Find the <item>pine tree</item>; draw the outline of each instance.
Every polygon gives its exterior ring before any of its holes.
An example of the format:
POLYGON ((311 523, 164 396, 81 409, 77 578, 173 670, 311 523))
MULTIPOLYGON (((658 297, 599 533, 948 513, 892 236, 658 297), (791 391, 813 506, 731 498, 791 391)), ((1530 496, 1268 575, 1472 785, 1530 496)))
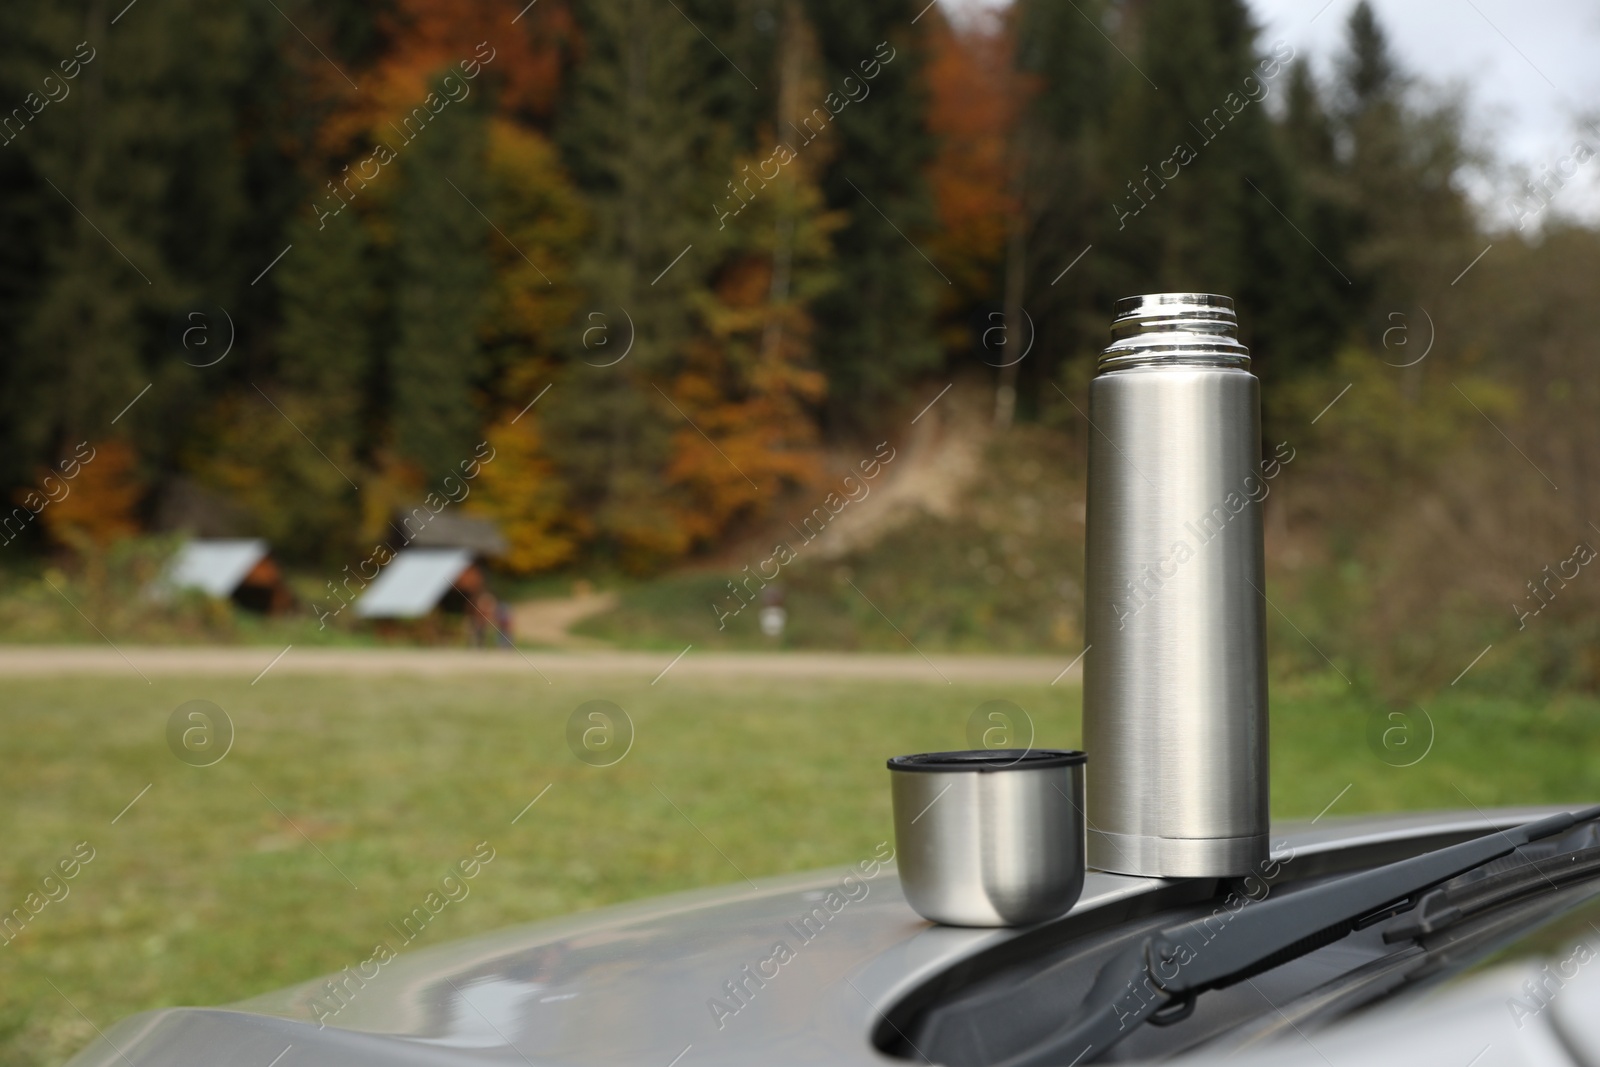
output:
POLYGON ((1169 290, 1239 293, 1249 268, 1247 245, 1261 196, 1247 182, 1261 186, 1272 166, 1266 111, 1248 97, 1245 80, 1257 74, 1257 59, 1249 17, 1240 0, 1154 0, 1145 7, 1138 71, 1120 70, 1121 91, 1113 112, 1113 133, 1121 139, 1112 154, 1114 202, 1107 207, 1116 222, 1107 244, 1125 256, 1134 273, 1169 290))
POLYGON ((86 20, 42 3, 8 5, 5 17, 16 22, 3 36, 6 91, 36 115, 5 133, 6 210, 22 213, 27 222, 6 232, 28 243, 11 253, 18 300, 0 338, 8 353, 2 381, 6 461, 23 465, 52 456, 62 443, 113 432, 133 434, 143 462, 170 468, 192 412, 206 403, 244 362, 245 343, 231 364, 203 377, 185 365, 167 326, 196 305, 223 306, 242 319, 265 305, 261 291, 246 293, 251 274, 239 250, 279 227, 293 184, 275 144, 263 144, 251 122, 283 86, 285 66, 276 53, 277 30, 256 12, 184 0, 128 12, 113 28, 104 5, 92 6, 86 20), (110 430, 111 423, 147 384, 153 389, 110 430))
POLYGON ((709 244, 716 241, 717 168, 708 166, 711 132, 702 119, 707 90, 702 74, 706 42, 679 12, 650 0, 591 0, 578 8, 587 51, 573 75, 569 105, 557 129, 569 170, 586 196, 595 226, 577 274, 588 298, 566 349, 573 354, 555 382, 562 399, 544 412, 552 453, 573 482, 575 509, 593 516, 603 550, 639 569, 683 553, 690 539, 677 521, 674 494, 660 477, 684 418, 665 393, 695 329, 695 308, 706 298, 709 244), (593 348, 603 337, 609 348, 593 348))
POLYGON ((1123 72, 1110 127, 1116 139, 1109 157, 1117 176, 1114 227, 1105 244, 1116 288, 1126 293, 1166 290, 1214 292, 1233 296, 1241 308, 1241 331, 1260 373, 1275 373, 1273 365, 1303 359, 1294 329, 1313 275, 1331 277, 1340 286, 1347 270, 1306 241, 1302 200, 1296 178, 1280 151, 1264 100, 1285 88, 1291 51, 1280 42, 1264 54, 1256 48, 1254 27, 1241 0, 1154 0, 1143 9, 1138 73, 1123 72))
POLYGON ((1052 383, 1063 361, 1104 345, 1106 312, 1115 296, 1104 283, 1106 266, 1103 235, 1111 223, 1105 207, 1113 199, 1104 158, 1115 65, 1124 61, 1100 34, 1115 9, 1100 0, 1086 0, 1073 7, 1042 0, 1020 0, 1013 13, 1014 59, 1025 100, 1010 156, 1017 196, 1005 281, 1007 334, 1026 344, 1026 324, 1031 321, 1033 347, 1026 361, 1015 366, 1023 408, 1056 401, 1052 383), (1024 323, 1013 322, 1017 308, 1028 312, 1024 323))
POLYGON ((277 269, 276 276, 281 297, 281 325, 277 335, 277 380, 316 414, 305 430, 323 450, 351 461, 363 454, 367 443, 365 402, 374 373, 374 319, 379 306, 377 273, 366 225, 353 208, 317 224, 310 218, 298 219, 288 232, 293 251, 277 269))
POLYGON ((1467 203, 1455 185, 1455 176, 1467 159, 1461 141, 1459 113, 1451 105, 1432 110, 1412 107, 1407 99, 1408 78, 1398 68, 1370 6, 1364 2, 1356 6, 1347 25, 1347 51, 1338 64, 1336 95, 1343 140, 1350 147, 1343 167, 1341 199, 1351 219, 1350 252, 1364 300, 1366 324, 1371 338, 1379 337, 1390 312, 1407 311, 1430 290, 1442 289, 1475 252, 1468 237, 1474 231, 1467 203))
POLYGON ((1313 167, 1326 174, 1336 167, 1335 134, 1333 124, 1307 61, 1298 58, 1291 64, 1288 80, 1283 128, 1283 141, 1291 157, 1297 165, 1313 167))
POLYGON ((808 19, 819 30, 825 98, 804 103, 808 114, 823 113, 805 127, 818 140, 829 139, 838 151, 822 182, 828 208, 843 211, 848 221, 834 237, 840 285, 817 303, 817 349, 830 384, 829 410, 832 418, 862 424, 872 420, 911 378, 937 364, 939 352, 932 326, 938 291, 949 282, 919 249, 935 222, 924 173, 934 149, 925 124, 924 45, 918 28, 910 24, 923 5, 910 0, 865 4, 847 0, 807 0, 808 19), (859 86, 866 70, 876 70, 867 98, 851 103, 845 79, 859 86), (824 129, 817 131, 823 117, 836 110, 824 129))
POLYGON ((719 150, 731 154, 753 152, 762 146, 757 139, 758 131, 770 130, 773 105, 778 90, 776 64, 777 52, 789 44, 783 27, 785 0, 675 0, 687 20, 704 35, 688 57, 700 67, 699 79, 703 86, 699 121, 710 128, 719 150))
POLYGON ((1284 116, 1278 131, 1278 147, 1291 180, 1281 207, 1299 230, 1283 248, 1283 274, 1277 279, 1263 279, 1270 303, 1254 309, 1264 359, 1258 360, 1257 371, 1271 384, 1304 370, 1327 363, 1348 338, 1362 298, 1361 278, 1349 254, 1350 219, 1340 203, 1334 128, 1307 62, 1302 59, 1292 62, 1286 79, 1284 116))
POLYGON ((374 329, 379 308, 377 273, 365 221, 351 208, 320 221, 308 216, 293 221, 285 234, 292 251, 273 270, 281 312, 270 373, 254 374, 244 390, 208 407, 203 417, 189 423, 187 472, 209 487, 222 492, 249 517, 255 533, 272 536, 275 550, 291 557, 336 561, 358 542, 358 487, 369 483, 367 464, 373 457, 371 387, 375 374, 374 329))
POLYGON ((1337 63, 1341 92, 1341 109, 1346 116, 1354 117, 1375 106, 1394 105, 1404 83, 1375 14, 1367 0, 1361 0, 1352 11, 1346 26, 1346 50, 1337 63))
MULTIPOLYGON (((478 205, 486 201, 485 160, 487 128, 479 94, 444 105, 419 128, 401 121, 392 146, 400 158, 399 182, 390 216, 394 228, 395 342, 387 357, 387 377, 392 389, 391 416, 394 445, 402 457, 416 464, 430 481, 455 470, 459 463, 470 458, 481 417, 473 393, 483 371, 479 338, 490 275, 486 248, 489 226, 478 205)), ((438 99, 448 99, 441 82, 431 85, 438 99)), ((427 114, 431 107, 419 107, 408 115, 427 114)))

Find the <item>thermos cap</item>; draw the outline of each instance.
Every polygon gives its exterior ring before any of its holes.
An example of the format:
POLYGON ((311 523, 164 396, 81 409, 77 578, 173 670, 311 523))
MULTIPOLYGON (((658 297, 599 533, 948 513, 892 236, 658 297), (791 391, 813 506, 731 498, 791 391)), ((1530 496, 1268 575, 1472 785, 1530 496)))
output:
POLYGON ((1098 368, 1103 370, 1149 363, 1194 363, 1249 368, 1249 350, 1237 340, 1237 318, 1231 297, 1196 293, 1165 293, 1125 297, 1115 302, 1112 329, 1113 343, 1099 357, 1098 368))
POLYGON ((1028 748, 937 752, 895 757, 888 761, 900 885, 908 904, 920 915, 935 922, 960 926, 1025 926, 1064 915, 1078 900, 1085 879, 1084 752, 1028 748))

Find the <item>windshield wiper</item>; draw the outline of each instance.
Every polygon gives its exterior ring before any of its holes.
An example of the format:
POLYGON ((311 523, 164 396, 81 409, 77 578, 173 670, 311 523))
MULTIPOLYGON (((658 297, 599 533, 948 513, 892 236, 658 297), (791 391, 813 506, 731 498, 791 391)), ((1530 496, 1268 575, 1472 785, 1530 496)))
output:
POLYGON ((1422 895, 1413 912, 1384 927, 1383 938, 1387 944, 1416 939, 1442 932, 1548 890, 1561 888, 1600 876, 1600 824, 1591 823, 1554 842, 1519 847, 1513 854, 1452 879, 1422 895))
POLYGON ((1198 994, 1243 981, 1411 908, 1434 887, 1512 853, 1531 842, 1555 836, 1579 824, 1600 818, 1600 805, 1575 813, 1563 813, 1295 892, 1247 905, 1219 932, 1212 917, 1164 928, 1106 963, 1082 1005, 1060 1028, 1031 1048, 994 1067, 1064 1067, 1097 1059, 1145 1022, 1165 1026, 1190 1016, 1198 994))

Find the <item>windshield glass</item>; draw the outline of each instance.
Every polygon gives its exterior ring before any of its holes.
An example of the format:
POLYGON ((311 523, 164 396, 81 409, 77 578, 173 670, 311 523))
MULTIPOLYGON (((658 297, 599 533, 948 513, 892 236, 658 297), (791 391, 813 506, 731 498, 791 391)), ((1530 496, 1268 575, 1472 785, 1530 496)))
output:
MULTIPOLYGON (((1520 934, 1476 962, 1462 967, 1448 979, 1448 984, 1458 984, 1497 967, 1526 963, 1543 964, 1542 970, 1556 979, 1548 985, 1550 993, 1572 979, 1582 967, 1600 956, 1600 880, 1588 882, 1582 889, 1583 898, 1574 905, 1568 898, 1564 908, 1553 908, 1546 921, 1520 934)), ((1524 1006, 1532 1010, 1549 999, 1547 994, 1540 1002, 1531 1001, 1524 1006)))
POLYGON ((1273 983, 1275 971, 1252 980, 1261 1010, 1206 1044, 1207 1050, 1232 1050, 1356 1019, 1368 1010, 1437 990, 1461 986, 1498 967, 1534 964, 1540 973, 1519 997, 1508 998, 1506 1008, 1518 1022, 1541 1013, 1583 966, 1600 954, 1600 879, 1592 875, 1577 883, 1543 888, 1413 940, 1409 913, 1347 939, 1351 944, 1391 938, 1387 954, 1359 959, 1358 947, 1345 954, 1352 966, 1314 989, 1295 996, 1280 997, 1273 983))

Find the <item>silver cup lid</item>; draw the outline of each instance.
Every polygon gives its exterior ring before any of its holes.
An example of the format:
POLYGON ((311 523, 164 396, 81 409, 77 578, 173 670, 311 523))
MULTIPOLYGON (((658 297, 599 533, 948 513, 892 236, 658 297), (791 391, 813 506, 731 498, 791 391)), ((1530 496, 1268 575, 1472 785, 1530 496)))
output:
POLYGON ((1076 750, 1032 749, 981 749, 928 753, 893 757, 886 762, 891 771, 925 772, 972 772, 989 773, 1007 770, 1031 770, 1084 764, 1088 758, 1084 752, 1076 750))

